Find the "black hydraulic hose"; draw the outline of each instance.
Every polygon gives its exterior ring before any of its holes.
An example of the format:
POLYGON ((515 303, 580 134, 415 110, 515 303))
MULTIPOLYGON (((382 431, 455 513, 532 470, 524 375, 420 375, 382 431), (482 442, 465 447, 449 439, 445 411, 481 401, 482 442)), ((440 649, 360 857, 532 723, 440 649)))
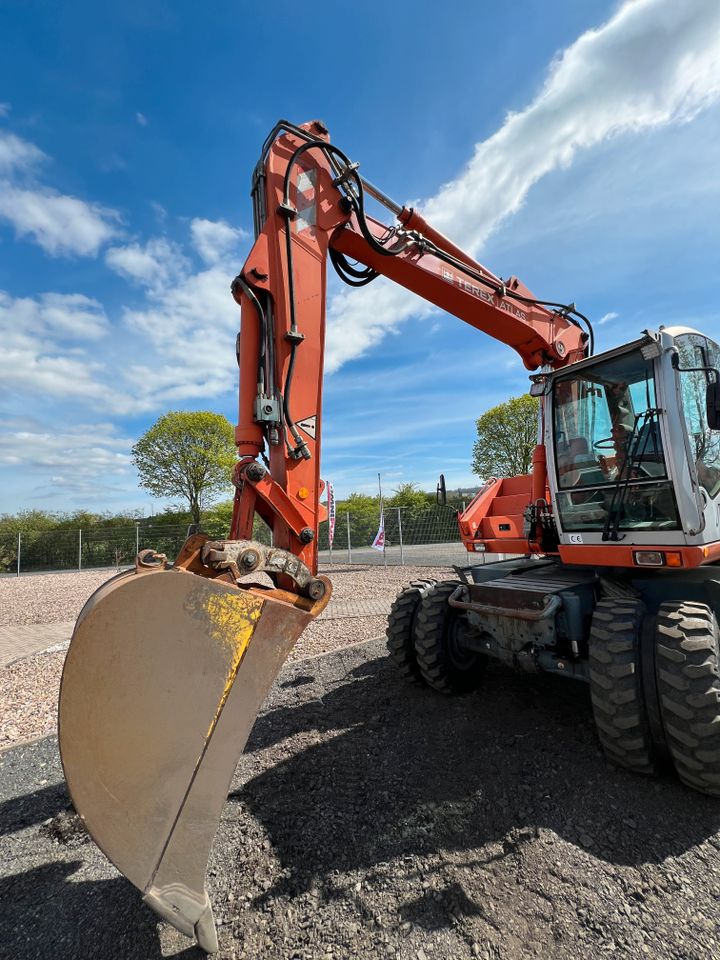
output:
POLYGON ((260 325, 260 348, 258 356, 258 362, 257 379, 258 387, 261 393, 265 392, 266 382, 266 347, 268 340, 268 328, 266 316, 261 304, 251 287, 245 281, 239 274, 233 281, 231 288, 234 295, 238 286, 248 298, 256 309, 260 325))
POLYGON ((510 298, 529 305, 552 307, 562 312, 570 322, 577 326, 580 326, 573 316, 580 318, 587 326, 589 341, 589 357, 594 353, 594 331, 588 318, 577 310, 561 303, 533 298, 524 296, 506 288, 473 269, 430 241, 424 239, 424 242, 433 254, 490 288, 499 296, 510 298))
POLYGON ((275 378, 275 350, 274 327, 274 321, 272 309, 272 302, 268 296, 265 314, 268 335, 267 346, 268 395, 273 398, 277 398, 275 378))
MULTIPOLYGON (((311 138, 306 132, 283 120, 278 123, 263 147, 263 155, 279 131, 286 130, 300 136, 306 141, 291 156, 284 178, 284 206, 289 207, 289 191, 291 170, 300 155, 312 148, 322 149, 332 162, 333 157, 338 157, 344 166, 350 202, 357 215, 361 232, 368 245, 377 253, 384 256, 395 256, 407 249, 408 244, 394 249, 386 247, 374 237, 367 224, 364 206, 364 188, 361 178, 353 168, 350 160, 340 149, 323 140, 311 138), (349 181, 353 181, 357 192, 349 190, 349 181)), ((560 312, 572 323, 579 326, 575 316, 586 326, 588 337, 588 355, 593 356, 595 347, 594 330, 589 318, 575 308, 562 303, 526 297, 498 285, 423 237, 423 242, 439 257, 490 288, 497 294, 530 305, 550 307, 560 312)), ((349 283, 355 287, 371 281, 363 279, 361 284, 349 283)), ((347 277, 340 274, 344 282, 350 282, 347 277)), ((337 271, 339 266, 333 260, 333 265, 337 271)))
MULTIPOLYGON (((594 331, 591 322, 573 306, 527 297, 507 289, 504 284, 491 280, 420 235, 420 241, 412 239, 398 247, 389 248, 377 240, 369 228, 365 213, 363 183, 347 156, 338 148, 324 140, 311 138, 302 130, 304 142, 292 153, 284 175, 282 211, 286 220, 286 243, 290 316, 290 334, 291 346, 288 370, 283 392, 283 410, 285 420, 298 446, 295 452, 307 450, 305 442, 299 434, 290 414, 289 404, 296 349, 302 338, 296 327, 293 258, 290 223, 296 212, 290 203, 289 195, 292 169, 303 154, 312 149, 319 149, 326 155, 333 168, 337 170, 335 159, 339 159, 344 168, 339 173, 337 186, 344 182, 347 201, 356 214, 362 237, 375 252, 383 256, 398 256, 414 242, 419 242, 441 259, 493 290, 497 295, 530 305, 550 307, 576 326, 580 326, 576 317, 586 325, 588 340, 588 356, 594 354, 594 331), (356 187, 354 192, 350 187, 351 182, 356 187)), ((352 287, 365 286, 379 274, 371 268, 358 271, 342 256, 331 250, 330 258, 334 268, 343 281, 352 287)), ((280 129, 289 127, 282 121, 272 133, 272 140, 280 129)), ((295 127, 293 133, 299 132, 295 127)))
POLYGON ((335 250, 330 247, 329 252, 330 260, 336 272, 345 284, 355 287, 359 287, 364 286, 373 281, 379 274, 374 269, 367 267, 362 269, 358 269, 351 264, 344 255, 335 250))
MULTIPOLYGON (((573 317, 577 317, 585 323, 588 333, 589 356, 594 354, 594 331, 591 323, 587 317, 575 309, 564 304, 527 297, 507 289, 503 286, 499 287, 496 283, 425 238, 421 241, 437 256, 492 289, 497 295, 504 296, 531 305, 553 307, 562 312, 572 324, 579 325, 573 317)), ((393 256, 403 252, 409 244, 394 249, 383 246, 372 234, 367 225, 364 208, 364 192, 362 182, 358 174, 353 175, 358 188, 358 195, 354 203, 361 231, 366 241, 374 250, 382 255, 393 256)))
POLYGON ((378 273, 368 266, 359 267, 348 259, 345 255, 330 247, 329 254, 331 260, 337 260, 343 270, 353 277, 358 278, 365 277, 369 272, 378 273))
POLYGON ((291 415, 289 405, 295 360, 296 349, 301 336, 298 332, 296 323, 295 310, 294 281, 292 241, 290 227, 290 220, 286 218, 286 248, 288 272, 287 284, 290 309, 290 353, 287 373, 282 393, 284 419, 298 446, 304 443, 295 425, 291 415))
POLYGON ((283 199, 281 210, 285 216, 288 297, 290 310, 290 330, 288 337, 291 343, 288 370, 283 390, 283 406, 284 420, 296 443, 295 454, 309 455, 307 445, 297 430, 290 411, 290 402, 292 382, 297 346, 303 339, 297 328, 295 309, 294 275, 292 242, 290 226, 293 212, 289 201, 290 179, 292 169, 301 155, 312 148, 322 149, 328 156, 334 155, 340 158, 348 169, 351 165, 349 159, 338 149, 322 140, 308 140, 293 153, 288 163, 284 178, 283 199))

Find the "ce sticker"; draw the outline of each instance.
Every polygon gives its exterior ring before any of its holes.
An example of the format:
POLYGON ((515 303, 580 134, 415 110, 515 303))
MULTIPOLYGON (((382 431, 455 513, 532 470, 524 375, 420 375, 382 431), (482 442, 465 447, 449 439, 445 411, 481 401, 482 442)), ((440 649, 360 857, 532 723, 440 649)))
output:
POLYGON ((569 540, 570 544, 583 544, 583 539, 581 534, 569 534, 569 540))

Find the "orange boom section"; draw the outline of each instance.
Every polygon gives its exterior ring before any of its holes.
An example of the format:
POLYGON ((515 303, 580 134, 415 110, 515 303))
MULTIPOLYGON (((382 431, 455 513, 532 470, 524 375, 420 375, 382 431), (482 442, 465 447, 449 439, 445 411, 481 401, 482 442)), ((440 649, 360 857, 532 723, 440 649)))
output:
MULTIPOLYGON (((240 460, 234 476, 237 489, 231 537, 250 538, 256 511, 273 531, 273 543, 297 555, 314 573, 317 568, 317 526, 322 519, 320 465, 327 259, 351 286, 361 286, 382 274, 517 351, 527 369, 559 368, 585 357, 588 335, 581 327, 574 307, 537 300, 517 278, 502 280, 429 225, 415 210, 396 204, 358 174, 357 166, 329 142, 327 129, 318 120, 298 127, 281 121, 267 140, 253 180, 256 241, 240 274, 233 283, 233 293, 242 310, 238 350, 240 373, 239 415, 236 438, 240 460), (391 227, 367 215, 364 204, 369 195, 393 213, 397 221, 391 227)), ((524 508, 546 494, 545 458, 541 449, 534 456, 533 479, 513 478, 502 482, 505 486, 476 502, 468 522, 476 525, 468 536, 486 541, 486 549, 525 553, 537 547, 538 531, 524 532, 524 508)))

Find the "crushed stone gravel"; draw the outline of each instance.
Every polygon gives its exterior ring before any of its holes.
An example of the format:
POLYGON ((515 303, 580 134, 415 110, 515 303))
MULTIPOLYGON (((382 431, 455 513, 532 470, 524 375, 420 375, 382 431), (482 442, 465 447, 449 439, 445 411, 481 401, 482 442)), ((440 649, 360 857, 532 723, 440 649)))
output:
MULTIPOLYGON (((0 671, 0 750, 53 732, 56 726, 57 699, 65 650, 37 655, 16 661, 0 671)), ((41 623, 62 622, 76 618, 90 594, 118 571, 107 570, 0 579, 0 623, 41 623)), ((321 572, 329 576, 333 584, 333 600, 387 599, 388 609, 398 590, 416 577, 435 577, 440 580, 454 575, 451 568, 354 566, 335 565, 321 568, 321 572)), ((322 654, 349 644, 364 641, 385 633, 385 618, 380 616, 317 620, 308 627, 291 653, 291 660, 322 654)))
MULTIPOLYGON (((493 663, 480 690, 462 698, 448 698, 401 683, 379 640, 285 666, 264 706, 236 773, 209 864, 208 886, 219 926, 220 960, 336 960, 392 957, 398 960, 507 960, 600 958, 702 960, 720 955, 720 804, 683 788, 675 779, 649 780, 610 767, 599 749, 586 688, 565 679, 516 675, 493 663)), ((201 958, 187 940, 155 916, 89 840, 68 804, 53 737, 0 754, 0 897, 4 906, 0 955, 20 960, 201 958)))
MULTIPOLYGON (((54 623, 76 619, 88 597, 109 578, 117 574, 117 569, 106 569, 92 571, 24 576, 20 577, 0 576, 0 625, 54 623)), ((434 577, 438 579, 454 577, 454 572, 450 567, 380 566, 334 564, 320 566, 320 572, 330 577, 333 584, 333 600, 366 600, 387 597, 390 602, 402 586, 417 577, 434 577)))
POLYGON ((0 577, 0 625, 54 623, 76 619, 86 600, 98 587, 119 571, 106 569, 82 572, 30 575, 18 577, 6 576, 0 577))

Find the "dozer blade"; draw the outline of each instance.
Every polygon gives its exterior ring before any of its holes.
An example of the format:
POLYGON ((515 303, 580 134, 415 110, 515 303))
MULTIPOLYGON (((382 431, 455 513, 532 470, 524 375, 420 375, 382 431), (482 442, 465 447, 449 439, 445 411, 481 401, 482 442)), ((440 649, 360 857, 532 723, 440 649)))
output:
POLYGON ((218 946, 211 905, 204 885, 209 852, 235 768, 265 695, 302 630, 328 602, 330 586, 324 599, 315 603, 278 590, 241 589, 230 583, 171 568, 123 573, 103 585, 88 601, 78 619, 63 670, 59 709, 59 737, 62 762, 72 800, 93 839, 115 866, 142 892, 147 903, 182 933, 195 937, 203 950, 214 953, 218 946))

